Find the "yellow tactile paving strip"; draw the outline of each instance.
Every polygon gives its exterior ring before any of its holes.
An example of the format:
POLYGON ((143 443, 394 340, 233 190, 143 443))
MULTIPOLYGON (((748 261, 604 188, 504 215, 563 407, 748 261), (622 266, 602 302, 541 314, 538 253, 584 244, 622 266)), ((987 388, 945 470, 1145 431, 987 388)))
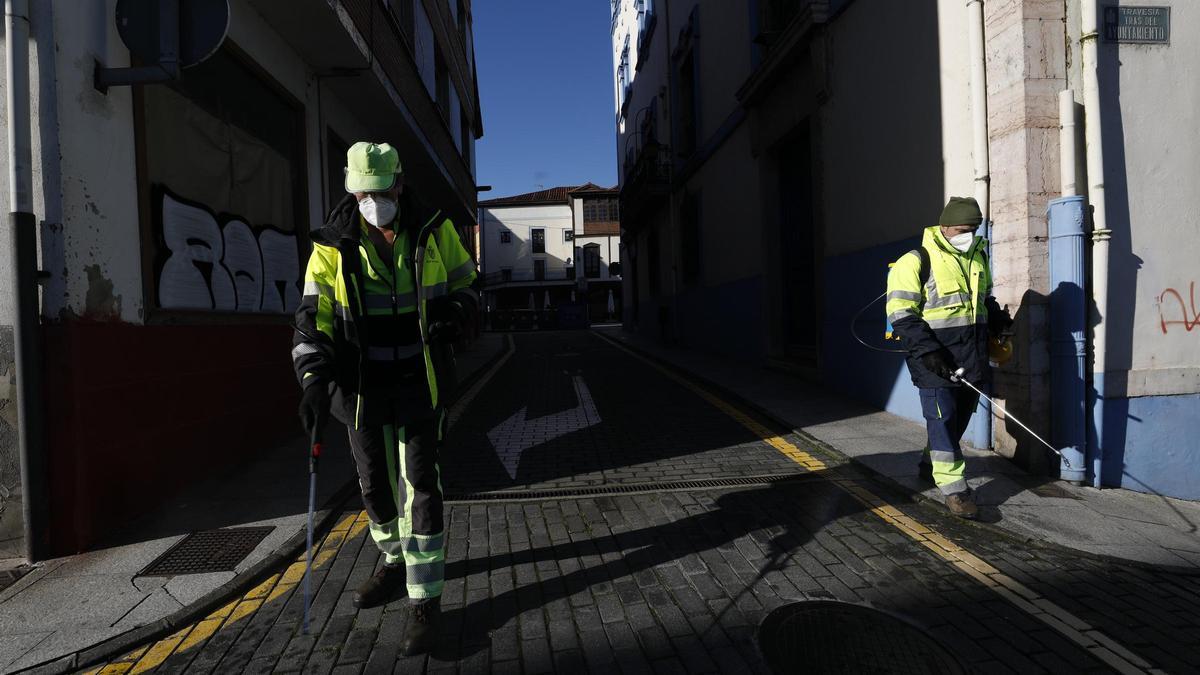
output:
MULTIPOLYGON (((306 551, 284 571, 271 576, 240 597, 228 603, 202 619, 148 646, 139 648, 103 666, 87 671, 87 675, 121 675, 148 672, 165 662, 171 655, 185 653, 202 645, 221 629, 231 626, 252 616, 259 608, 282 598, 297 588, 304 578, 306 562, 306 551)), ((331 562, 343 545, 361 535, 367 529, 368 519, 365 511, 346 514, 318 544, 313 563, 314 569, 321 569, 331 562)))
POLYGON ((1086 650, 1093 656, 1122 673, 1158 672, 1146 661, 1073 614, 1016 580, 1004 574, 982 559, 913 518, 903 513, 856 480, 776 434, 742 410, 683 376, 640 354, 611 338, 597 334, 602 339, 688 389, 741 424, 761 439, 795 462, 820 475, 849 494, 881 519, 1023 611, 1086 650))

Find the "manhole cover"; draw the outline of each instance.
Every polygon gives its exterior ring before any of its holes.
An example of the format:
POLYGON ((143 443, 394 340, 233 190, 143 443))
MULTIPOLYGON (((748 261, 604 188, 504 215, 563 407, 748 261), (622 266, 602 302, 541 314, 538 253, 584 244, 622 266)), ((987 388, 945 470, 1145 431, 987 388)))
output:
POLYGON ((188 535, 140 572, 138 576, 169 576, 226 571, 231 571, 275 528, 271 527, 245 527, 200 531, 188 535))
POLYGON ((768 665, 774 673, 921 674, 953 674, 966 672, 952 655, 918 628, 886 613, 860 606, 833 601, 805 601, 782 606, 771 612, 763 621, 759 629, 759 644, 768 665))

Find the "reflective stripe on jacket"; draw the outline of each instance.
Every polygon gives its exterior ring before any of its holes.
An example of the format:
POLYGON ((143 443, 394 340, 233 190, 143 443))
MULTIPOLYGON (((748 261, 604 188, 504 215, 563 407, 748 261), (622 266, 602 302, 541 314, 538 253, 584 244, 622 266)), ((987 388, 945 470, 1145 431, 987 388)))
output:
POLYGON ((413 276, 405 280, 384 278, 379 269, 379 260, 362 230, 357 213, 351 221, 330 225, 312 234, 313 248, 305 274, 303 298, 297 311, 292 356, 297 377, 302 386, 333 386, 332 415, 352 428, 360 428, 363 407, 362 384, 369 357, 366 316, 387 303, 386 311, 418 311, 419 337, 432 404, 435 409, 440 405, 439 392, 453 386, 453 355, 450 346, 430 342, 427 315, 430 304, 454 297, 473 316, 479 299, 472 287, 477 277, 475 263, 463 246, 451 221, 439 212, 417 216, 411 200, 404 198, 397 230, 396 248, 405 243, 405 251, 412 251, 411 265, 402 268, 413 276))
POLYGON ((960 252, 947 241, 938 226, 925 228, 922 245, 929 255, 928 279, 921 281, 921 256, 916 250, 907 253, 894 263, 888 277, 886 312, 895 332, 908 352, 907 361, 914 384, 919 387, 950 387, 952 383, 935 375, 924 366, 920 357, 944 347, 948 349, 959 366, 965 368, 965 377, 977 384, 989 382, 991 377, 988 355, 988 299, 992 289, 992 282, 983 238, 977 237, 968 252, 960 252))

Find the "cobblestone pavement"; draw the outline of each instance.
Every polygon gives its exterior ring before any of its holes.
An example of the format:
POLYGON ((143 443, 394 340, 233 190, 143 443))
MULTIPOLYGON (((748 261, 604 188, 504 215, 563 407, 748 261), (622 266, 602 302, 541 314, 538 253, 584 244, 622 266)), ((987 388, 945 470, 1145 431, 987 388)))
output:
MULTIPOLYGON (((984 527, 963 523, 931 507, 914 505, 794 435, 780 434, 711 393, 705 393, 586 332, 516 336, 516 353, 481 390, 450 435, 442 463, 447 492, 464 497, 447 507, 448 544, 443 636, 432 657, 402 658, 397 646, 408 616, 404 597, 378 608, 356 612, 350 603, 353 589, 372 574, 381 557, 365 533, 365 513, 350 509, 321 545, 314 574, 313 633, 300 634, 302 560, 196 625, 105 666, 106 673, 158 667, 159 672, 204 673, 257 672, 372 673, 465 672, 769 672, 756 642, 756 627, 771 610, 793 601, 822 598, 869 605, 903 618, 940 642, 971 672, 1200 672, 1200 578, 1022 544, 984 527), (580 405, 571 378, 581 375, 593 396, 599 421, 526 450, 513 480, 492 449, 487 434, 526 406, 528 419, 544 418, 580 405), (661 484, 740 477, 749 485, 662 490, 661 484), (602 488, 606 493, 567 497, 559 491, 602 488), (488 490, 512 491, 503 501, 479 497, 488 490), (794 475, 785 481, 755 482, 765 474, 794 475)), ((821 637, 799 634, 795 642, 821 650, 821 637)), ((860 649, 869 650, 878 636, 863 634, 860 649)))

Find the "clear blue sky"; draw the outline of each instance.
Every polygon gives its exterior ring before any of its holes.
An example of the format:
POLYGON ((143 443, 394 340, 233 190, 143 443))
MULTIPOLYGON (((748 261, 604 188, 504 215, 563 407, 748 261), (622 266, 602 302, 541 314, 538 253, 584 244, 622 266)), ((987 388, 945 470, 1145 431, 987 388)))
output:
POLYGON ((610 3, 603 0, 557 0, 553 2, 477 0, 473 5, 476 56, 485 136, 477 144, 478 183, 495 188, 479 196, 482 200, 558 186, 592 182, 606 187, 616 184, 616 149, 610 37, 610 3))

